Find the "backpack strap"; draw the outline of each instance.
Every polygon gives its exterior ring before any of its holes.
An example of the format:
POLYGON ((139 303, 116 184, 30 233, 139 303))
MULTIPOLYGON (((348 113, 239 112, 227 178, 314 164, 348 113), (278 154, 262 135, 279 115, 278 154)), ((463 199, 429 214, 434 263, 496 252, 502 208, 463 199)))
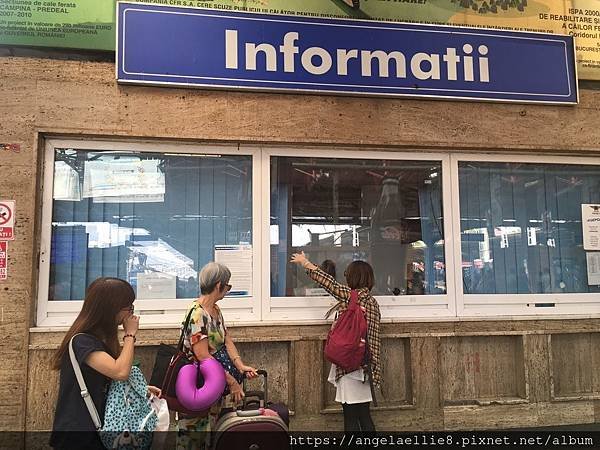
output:
POLYGON ((352 304, 354 303, 359 307, 358 295, 358 291, 355 289, 351 289, 350 294, 350 302, 348 303, 352 304))
MULTIPOLYGON (((371 361, 371 357, 369 347, 369 341, 368 336, 369 332, 368 328, 369 322, 367 319, 367 330, 365 337, 365 341, 366 349, 365 355, 367 371, 367 375, 369 380, 370 389, 372 396, 373 405, 376 407, 378 406, 373 382, 373 375, 371 361)), ((351 301, 355 301, 358 302, 358 292, 355 290, 351 290, 351 301)), ((367 318, 366 311, 364 316, 367 318)))
POLYGON ((81 397, 82 397, 87 408, 97 432, 101 429, 102 425, 99 415, 92 398, 89 393, 79 364, 75 356, 73 348, 73 341, 76 336, 85 334, 83 333, 77 333, 69 340, 69 353, 70 359, 80 390, 81 397))

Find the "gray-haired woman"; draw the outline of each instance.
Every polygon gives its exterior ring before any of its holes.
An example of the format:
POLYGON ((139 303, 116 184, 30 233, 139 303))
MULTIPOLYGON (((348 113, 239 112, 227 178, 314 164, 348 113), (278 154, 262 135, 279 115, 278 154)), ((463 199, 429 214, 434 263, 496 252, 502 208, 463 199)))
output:
MULTIPOLYGON (((239 371, 245 374, 247 378, 253 378, 257 376, 256 369, 244 363, 238 351, 225 326, 222 314, 216 303, 223 298, 232 287, 229 283, 231 276, 230 270, 224 265, 212 261, 202 268, 199 275, 201 295, 187 309, 185 317, 192 311, 188 327, 184 332, 184 350, 190 359, 200 361, 209 358, 224 345, 233 363, 239 371)), ((223 403, 217 402, 206 417, 179 418, 178 423, 178 437, 177 448, 200 448, 207 447, 209 443, 204 440, 213 428, 223 403)), ((244 396, 241 385, 226 371, 227 382, 234 402, 239 403, 244 396)))

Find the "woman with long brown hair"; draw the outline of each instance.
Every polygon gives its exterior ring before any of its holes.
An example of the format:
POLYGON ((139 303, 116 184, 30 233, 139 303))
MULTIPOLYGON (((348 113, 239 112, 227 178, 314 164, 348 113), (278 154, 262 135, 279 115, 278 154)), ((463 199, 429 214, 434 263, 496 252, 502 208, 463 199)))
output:
POLYGON ((133 363, 134 349, 139 322, 139 318, 133 314, 135 294, 130 284, 118 278, 103 277, 95 280, 88 287, 82 309, 65 336, 53 359, 53 369, 60 370, 60 384, 50 445, 57 449, 81 448, 92 449, 104 449, 81 394, 69 356, 69 343, 73 337, 73 349, 80 366, 91 397, 100 416, 103 417, 107 389, 111 380, 127 380, 133 363), (118 337, 118 325, 122 325, 125 331, 122 349, 118 337))
POLYGON ((370 414, 370 403, 373 399, 374 390, 370 385, 379 386, 381 381, 380 346, 380 322, 381 318, 379 306, 371 291, 375 283, 374 275, 371 265, 364 261, 353 261, 345 270, 346 285, 340 283, 332 276, 308 260, 303 252, 292 254, 291 262, 300 265, 304 268, 311 279, 317 283, 336 299, 338 303, 326 313, 326 318, 335 311, 340 313, 347 308, 351 297, 351 291, 356 289, 358 297, 358 304, 365 313, 367 324, 367 343, 369 360, 365 366, 350 372, 332 364, 328 379, 336 388, 336 401, 342 404, 344 419, 344 432, 355 431, 372 432, 376 430, 370 414))

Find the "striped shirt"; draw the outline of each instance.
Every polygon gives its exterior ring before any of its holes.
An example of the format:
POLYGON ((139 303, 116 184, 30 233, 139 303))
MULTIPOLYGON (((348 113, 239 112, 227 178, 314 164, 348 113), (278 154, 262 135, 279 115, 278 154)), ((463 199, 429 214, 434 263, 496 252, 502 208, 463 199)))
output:
MULTIPOLYGON (((371 294, 369 288, 362 288, 357 290, 358 296, 358 304, 366 310, 366 315, 368 330, 368 344, 372 374, 372 380, 374 385, 378 386, 381 382, 380 345, 380 322, 381 316, 378 304, 376 300, 371 294)), ((312 270, 308 269, 307 274, 330 294, 342 303, 339 312, 343 311, 347 308, 350 298, 351 288, 338 282, 332 277, 318 267, 312 270)), ((349 372, 337 367, 336 374, 336 381, 349 372)))

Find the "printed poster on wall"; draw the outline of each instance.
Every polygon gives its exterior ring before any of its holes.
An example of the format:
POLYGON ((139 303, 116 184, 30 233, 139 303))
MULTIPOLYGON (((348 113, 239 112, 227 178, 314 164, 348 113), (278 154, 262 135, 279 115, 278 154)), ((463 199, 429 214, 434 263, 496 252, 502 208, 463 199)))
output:
POLYGON ((115 0, 73 0, 69 1, 47 0, 0 0, 0 44, 9 45, 23 45, 103 50, 112 50, 114 46, 114 34, 115 0))
POLYGON ((81 197, 85 198, 93 197, 95 201, 99 199, 113 199, 111 202, 136 201, 136 197, 140 196, 142 201, 148 201, 148 197, 153 201, 164 201, 165 179, 164 174, 160 168, 162 161, 157 159, 140 160, 115 159, 110 161, 94 160, 85 162, 84 179, 81 197))
POLYGON ((584 250, 589 251, 600 251, 600 204, 581 204, 582 216, 583 242, 584 250))
POLYGON ((600 285, 600 252, 587 252, 586 255, 587 269, 588 285, 600 285))
MULTIPOLYGON (((213 8, 228 11, 238 11, 295 16, 335 18, 349 18, 369 20, 409 22, 505 29, 513 31, 543 32, 576 36, 578 78, 600 80, 600 1, 596 0, 417 0, 413 1, 347 0, 217 0, 207 1, 185 0, 144 0, 144 3, 159 4, 167 6, 213 8)), ((115 0, 76 0, 66 1, 44 0, 1 0, 0 5, 0 44, 75 48, 113 51, 115 47, 115 0)))
POLYGON ((138 299, 172 299, 176 298, 176 276, 167 273, 157 272, 137 273, 136 295, 138 299))
POLYGON ((232 287, 227 296, 246 296, 251 295, 252 289, 252 245, 215 245, 214 261, 229 267, 231 274, 231 278, 229 283, 232 287))

